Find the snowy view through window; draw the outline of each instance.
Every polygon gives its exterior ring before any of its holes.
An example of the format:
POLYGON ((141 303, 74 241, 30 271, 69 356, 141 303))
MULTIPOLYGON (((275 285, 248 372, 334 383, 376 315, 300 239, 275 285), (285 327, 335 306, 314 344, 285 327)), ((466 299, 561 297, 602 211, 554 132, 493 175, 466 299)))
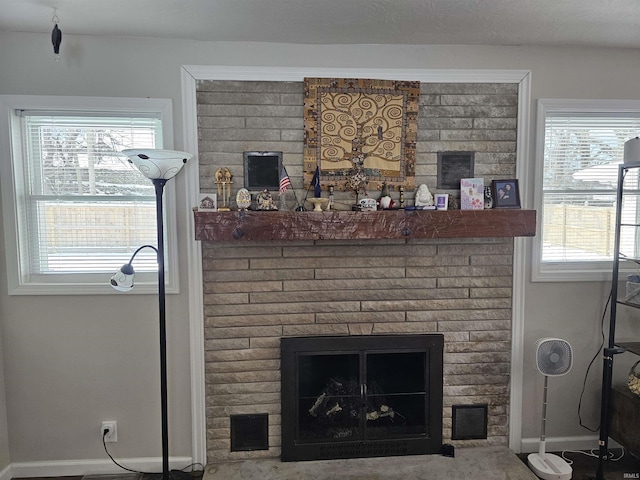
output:
MULTIPOLYGON (((26 200, 25 227, 29 230, 30 273, 93 272, 112 272, 114 268, 127 262, 135 249, 144 244, 156 245, 155 203, 154 188, 152 183, 131 166, 124 155, 117 153, 126 148, 155 148, 160 127, 158 119, 103 117, 46 116, 28 115, 23 117, 26 153, 29 159, 25 172, 26 200)), ((156 268, 155 254, 150 249, 136 257, 136 270, 152 270, 156 268)))
MULTIPOLYGON (((609 116, 580 116, 566 114, 546 116, 543 182, 543 237, 542 262, 582 262, 611 260, 613 255, 618 169, 623 160, 624 143, 638 134, 640 122, 637 118, 613 118, 609 116)), ((638 172, 632 169, 627 175, 624 183, 626 192, 622 211, 624 223, 638 223, 638 172)), ((637 257, 637 241, 633 233, 623 231, 621 237, 621 249, 626 255, 637 257)))

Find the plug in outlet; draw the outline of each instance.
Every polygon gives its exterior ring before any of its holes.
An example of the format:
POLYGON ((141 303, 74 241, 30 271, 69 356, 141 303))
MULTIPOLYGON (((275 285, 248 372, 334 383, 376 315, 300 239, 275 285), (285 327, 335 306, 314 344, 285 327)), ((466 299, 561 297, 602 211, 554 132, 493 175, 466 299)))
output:
POLYGON ((102 439, 103 437, 105 442, 117 442, 117 421, 102 421, 100 433, 102 439))

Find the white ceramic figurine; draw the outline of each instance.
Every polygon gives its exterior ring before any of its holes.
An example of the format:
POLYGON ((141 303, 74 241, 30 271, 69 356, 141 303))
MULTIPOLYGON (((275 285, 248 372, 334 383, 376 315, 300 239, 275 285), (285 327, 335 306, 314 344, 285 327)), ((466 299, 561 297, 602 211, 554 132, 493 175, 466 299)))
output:
POLYGON ((433 196, 429 190, 426 184, 421 184, 416 192, 415 197, 415 207, 434 206, 433 196))

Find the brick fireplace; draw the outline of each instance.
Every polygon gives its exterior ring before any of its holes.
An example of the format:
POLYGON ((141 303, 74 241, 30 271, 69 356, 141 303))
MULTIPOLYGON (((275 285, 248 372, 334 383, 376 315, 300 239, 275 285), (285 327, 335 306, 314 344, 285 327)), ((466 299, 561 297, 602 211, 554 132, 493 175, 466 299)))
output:
POLYGON ((280 455, 280 338, 293 336, 443 333, 444 341, 443 441, 451 438, 451 406, 455 404, 488 404, 488 439, 457 442, 474 445, 506 445, 508 441, 508 420, 513 240, 508 238, 482 239, 315 241, 253 243, 203 242, 206 395, 208 461, 276 456, 280 455), (266 413, 269 417, 269 450, 254 452, 230 452, 230 414, 266 413))
MULTIPOLYGON (((513 239, 508 237, 488 238, 425 238, 348 240, 202 241, 205 318, 205 371, 208 462, 281 455, 280 342, 282 337, 444 334, 443 442, 451 439, 452 405, 488 404, 487 440, 453 440, 456 445, 508 445, 513 239), (239 414, 268 414, 268 450, 230 451, 230 416, 239 414)), ((302 128, 302 82, 202 81, 197 86, 201 191, 214 191, 213 172, 222 165, 230 167, 236 178, 241 179, 242 150, 281 150, 294 185, 301 182, 302 128)), ((435 187, 438 151, 475 151, 475 174, 486 179, 515 177, 517 84, 422 84, 415 182, 435 187)))

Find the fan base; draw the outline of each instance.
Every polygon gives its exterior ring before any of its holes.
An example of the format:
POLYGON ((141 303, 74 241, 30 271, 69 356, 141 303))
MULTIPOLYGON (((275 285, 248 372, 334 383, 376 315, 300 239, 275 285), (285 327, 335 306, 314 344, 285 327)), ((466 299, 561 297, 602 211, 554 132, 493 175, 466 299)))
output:
POLYGON ((567 462, 557 455, 546 453, 542 454, 538 453, 532 453, 527 456, 528 465, 535 475, 545 480, 570 480, 572 477, 572 468, 567 462))

